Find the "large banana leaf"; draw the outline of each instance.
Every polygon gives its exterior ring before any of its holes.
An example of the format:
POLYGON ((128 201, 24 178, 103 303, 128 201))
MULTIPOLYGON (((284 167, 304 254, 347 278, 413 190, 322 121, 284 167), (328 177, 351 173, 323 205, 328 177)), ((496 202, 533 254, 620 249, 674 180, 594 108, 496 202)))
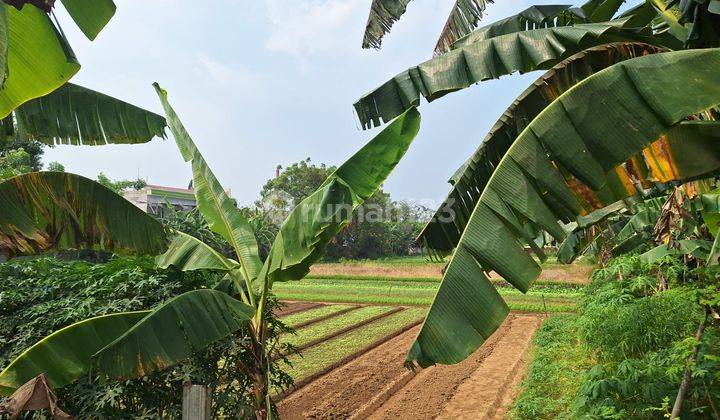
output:
POLYGON ((166 368, 184 360, 207 347, 211 343, 229 335, 246 325, 254 313, 254 308, 239 301, 220 291, 205 289, 188 292, 174 298, 155 309, 121 336, 98 352, 93 356, 100 370, 112 377, 128 379, 146 375, 166 368))
POLYGON ((333 172, 325 181, 320 188, 300 203, 290 214, 281 227, 263 267, 261 278, 266 280, 265 288, 269 287, 274 281, 299 280, 308 273, 311 265, 321 257, 325 247, 333 237, 345 227, 350 220, 353 211, 374 193, 382 184, 403 156, 419 131, 420 115, 416 109, 411 108, 387 127, 333 172))
POLYGON ((93 248, 121 252, 156 254, 165 250, 165 236, 163 227, 158 221, 109 189, 94 181, 74 174, 54 172, 36 172, 11 178, 0 183, 0 253, 12 256, 39 253, 53 249, 93 248))
POLYGON ((28 6, 18 10, 0 1, 0 7, 7 13, 8 39, 8 55, 7 59, 8 75, 0 90, 0 118, 5 118, 15 108, 30 99, 46 95, 66 83, 80 68, 64 36, 54 27, 48 15, 36 7, 28 6))
POLYGON ((224 237, 235 250, 246 281, 250 283, 256 279, 260 271, 262 264, 259 257, 258 246, 251 226, 224 189, 210 169, 177 115, 168 102, 167 93, 156 82, 154 85, 166 113, 168 125, 182 154, 184 159, 192 164, 194 186, 198 209, 208 223, 212 230, 224 237))
MULTIPOLYGON (((538 114, 563 93, 585 78, 616 63, 632 58, 663 51, 661 48, 641 43, 615 43, 591 48, 581 52, 561 62, 539 78, 522 93, 502 115, 482 141, 480 146, 451 178, 452 189, 431 220, 421 233, 419 238, 426 247, 446 254, 455 247, 466 225, 469 216, 476 204, 483 189, 500 161, 514 141, 522 131, 538 114)), ((616 197, 607 197, 606 204, 615 201, 616 197)))
POLYGON ((183 271, 188 271, 205 269, 229 271, 238 267, 238 263, 225 257, 208 245, 193 236, 180 232, 176 232, 166 252, 156 258, 156 264, 161 268, 167 268, 172 265, 183 271))
POLYGON ((598 190, 607 183, 607 173, 639 152, 683 119, 720 103, 720 73, 714 71, 720 63, 720 48, 656 54, 624 61, 585 79, 545 108, 519 136, 503 158, 483 191, 444 275, 443 280, 423 326, 408 356, 408 362, 426 366, 436 363, 457 363, 473 352, 488 335, 498 327, 508 309, 481 272, 493 270, 521 291, 526 291, 542 270, 524 250, 518 229, 522 218, 559 239, 567 235, 557 222, 563 216, 557 214, 558 208, 580 214, 581 206, 567 185, 561 171, 568 173, 591 189, 598 190))
POLYGON ((82 31, 90 40, 94 40, 99 33, 114 15, 116 10, 116 6, 112 0, 61 0, 65 8, 75 22, 82 31))
POLYGON ((7 7, 4 5, 0 5, 0 84, 4 83, 8 74, 8 44, 9 40, 7 14, 7 7))
POLYGON ((30 347, 8 365, 0 374, 0 395, 9 395, 16 389, 40 373, 44 373, 52 387, 62 387, 78 379, 90 371, 93 355, 126 332, 134 325, 150 313, 150 311, 142 311, 107 315, 91 318, 71 325, 57 331, 30 347))
MULTIPOLYGON (((114 144, 133 144, 149 142, 155 136, 165 138, 165 119, 161 116, 117 99, 71 83, 67 83, 58 89, 42 97, 30 100, 17 108, 14 113, 20 137, 24 139, 34 140, 49 144, 93 145, 114 144)), ((0 121, 0 130, 5 133, 10 133, 14 130, 12 118, 0 121)))
POLYGON ((354 106, 362 125, 366 128, 379 125, 396 117, 410 107, 419 105, 421 96, 430 101, 437 99, 448 93, 462 89, 479 82, 518 72, 523 73, 535 70, 546 70, 574 54, 591 47, 612 42, 627 42, 636 41, 656 44, 657 40, 648 31, 622 27, 614 23, 581 24, 570 27, 546 28, 507 34, 476 42, 441 55, 403 72, 357 101, 354 106))

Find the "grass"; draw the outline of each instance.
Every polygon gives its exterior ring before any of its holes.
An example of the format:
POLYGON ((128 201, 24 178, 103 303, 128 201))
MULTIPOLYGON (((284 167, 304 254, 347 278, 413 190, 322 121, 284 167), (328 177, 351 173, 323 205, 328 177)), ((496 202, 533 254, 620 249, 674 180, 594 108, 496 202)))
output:
POLYGON ((282 338, 283 341, 298 347, 320 338, 326 337, 339 330, 359 323, 375 316, 391 311, 393 307, 373 306, 368 306, 350 312, 342 316, 330 318, 297 331, 297 334, 289 334, 282 338))
MULTIPOLYGON (((382 280, 316 279, 306 279, 298 282, 279 283, 275 285, 274 292, 280 299, 292 300, 392 305, 412 305, 423 306, 431 304, 439 286, 439 282, 415 282, 406 280, 396 281, 382 280)), ((579 287, 573 285, 541 284, 524 294, 510 286, 498 286, 498 289, 512 310, 542 312, 562 312, 573 311, 580 293, 579 287)))
POLYGON ((565 419, 574 418, 572 408, 576 395, 581 383, 584 372, 592 366, 591 359, 582 348, 578 340, 576 315, 557 315, 548 319, 537 332, 533 340, 532 361, 526 378, 521 385, 521 391, 514 404, 510 418, 523 419, 565 419))
POLYGON ((299 355, 291 357, 292 367, 286 370, 296 381, 318 372, 352 354, 363 349, 376 341, 393 333, 423 318, 427 311, 423 308, 409 308, 371 323, 365 326, 322 343, 305 350, 299 355))
POLYGON ((328 305, 317 308, 306 310, 282 317, 282 320, 286 325, 294 328, 299 325, 308 322, 326 315, 328 315, 336 313, 351 307, 351 305, 328 305))

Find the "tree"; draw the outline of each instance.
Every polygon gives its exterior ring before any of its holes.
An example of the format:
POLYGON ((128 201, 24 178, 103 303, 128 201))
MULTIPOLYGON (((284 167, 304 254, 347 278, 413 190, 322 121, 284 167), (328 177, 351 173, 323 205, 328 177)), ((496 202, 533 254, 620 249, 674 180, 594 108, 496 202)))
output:
POLYGON ((101 371, 114 378, 133 378, 171 366, 191 356, 195 352, 247 325, 251 339, 246 345, 254 356, 253 363, 244 369, 253 379, 256 416, 261 419, 270 416, 272 411, 268 378, 268 366, 272 354, 267 342, 267 304, 274 282, 300 279, 308 273, 311 265, 320 258, 327 244, 349 222, 352 212, 375 192, 405 153, 419 129, 419 114, 413 109, 402 115, 329 176, 319 188, 296 207, 283 224, 266 259, 261 262, 256 241, 249 223, 218 182, 167 100, 166 92, 155 84, 167 115, 170 128, 185 160, 191 162, 198 208, 212 230, 229 242, 237 259, 227 258, 193 236, 177 233, 167 252, 157 259, 160 267, 173 265, 182 270, 214 269, 224 273, 234 288, 231 293, 239 299, 218 290, 200 289, 179 295, 149 313, 122 313, 89 319, 56 332, 29 349, 11 363, 0 375, 0 392, 14 389, 35 375, 33 371, 44 371, 52 386, 60 387, 77 379, 95 365, 101 371), (62 354, 74 348, 72 363, 52 363, 47 352, 62 354), (374 162, 370 169, 366 162, 374 162), (156 336, 161 331, 164 338, 156 336))
POLYGON ((60 163, 56 161, 53 161, 48 164, 47 170, 51 172, 65 172, 65 166, 60 163))
POLYGON ((654 182, 666 183, 708 176, 718 169, 717 155, 712 148, 720 128, 714 120, 717 115, 711 108, 720 102, 712 71, 719 54, 714 50, 663 52, 686 44, 688 29, 677 21, 678 13, 650 0, 611 20, 621 2, 590 2, 581 7, 598 6, 592 14, 598 23, 576 25, 556 18, 547 28, 538 29, 525 25, 507 25, 507 20, 486 26, 453 43, 451 51, 412 68, 360 99, 355 105, 364 126, 377 125, 409 107, 419 105, 421 95, 430 101, 478 82, 512 73, 557 67, 519 97, 486 138, 481 147, 452 178, 453 189, 450 218, 427 226, 421 238, 429 248, 452 257, 434 302, 407 360, 408 364, 457 363, 473 351, 504 321, 508 307, 482 272, 495 271, 521 291, 526 291, 541 269, 522 247, 525 243, 544 259, 543 251, 534 242, 532 232, 548 232, 561 241, 567 234, 557 222, 591 225, 603 219, 616 201, 639 194, 638 186, 654 182), (641 54, 633 52, 636 41, 654 46, 640 48, 641 54), (590 53, 588 49, 599 45, 606 53, 590 53), (605 44, 622 41, 618 48, 605 44), (628 48, 629 54, 611 51, 628 48), (680 155, 693 157, 681 162, 680 155))
POLYGON ((129 180, 125 179, 116 181, 113 181, 102 172, 98 173, 97 182, 106 187, 112 190, 118 194, 122 194, 126 190, 132 189, 137 190, 141 190, 147 186, 147 182, 143 179, 139 178, 135 180, 129 180))

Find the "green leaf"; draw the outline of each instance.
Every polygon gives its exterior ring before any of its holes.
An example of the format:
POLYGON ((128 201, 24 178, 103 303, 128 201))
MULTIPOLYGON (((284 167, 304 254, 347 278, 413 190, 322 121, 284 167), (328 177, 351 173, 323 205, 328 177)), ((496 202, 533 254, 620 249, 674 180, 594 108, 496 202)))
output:
POLYGON ((267 279, 266 288, 276 281, 299 280, 308 273, 311 265, 321 257, 325 247, 333 237, 345 227, 350 220, 353 211, 374 193, 381 185, 403 156, 419 131, 420 116, 416 109, 411 108, 381 132, 331 174, 325 181, 321 187, 295 207, 283 224, 265 262, 260 278, 267 279))
MULTIPOLYGON (((15 114, 21 138, 38 141, 48 144, 93 145, 116 144, 133 144, 149 142, 155 136, 165 138, 165 119, 161 116, 104 94, 74 84, 68 83, 49 94, 27 102, 16 109, 15 114)), ((3 131, 12 131, 12 121, 3 121, 3 131)))
POLYGON ((161 268, 167 268, 172 265, 183 271, 187 271, 207 269, 228 271, 237 267, 238 263, 225 257, 208 245, 193 236, 180 232, 175 232, 175 235, 170 244, 168 249, 164 254, 157 257, 156 264, 161 268))
POLYGON ((74 174, 55 172, 36 172, 22 175, 0 182, 0 252, 11 256, 42 253, 48 250, 90 248, 119 252, 128 252, 144 254, 157 254, 165 250, 165 236, 163 226, 155 219, 109 189, 94 181, 74 174))
POLYGON ((236 252, 246 280, 251 283, 256 279, 262 266, 259 256, 257 242, 250 224, 219 182, 212 172, 168 101, 166 92, 156 82, 154 85, 166 113, 169 127, 186 162, 192 162, 193 180, 198 209, 213 231, 219 234, 229 242, 236 252))
POLYGON ((656 40, 646 31, 622 28, 613 23, 598 24, 582 24, 574 26, 531 30, 499 36, 467 45, 432 59, 399 74, 378 88, 362 97, 354 106, 363 127, 377 126, 399 115, 410 107, 419 105, 421 96, 430 101, 437 99, 451 92, 466 88, 476 83, 516 72, 524 73, 535 70, 546 70, 574 54, 591 47, 612 42, 625 42, 640 41, 654 44, 656 40))
POLYGON ((477 306, 481 299, 491 299, 469 285, 476 281, 484 284, 485 279, 476 280, 480 271, 494 271, 521 291, 525 292, 540 273, 540 267, 525 251, 517 227, 521 217, 560 240, 567 234, 556 222, 562 218, 556 210, 560 202, 566 209, 578 209, 580 204, 564 201, 572 196, 559 167, 596 192, 608 183, 607 173, 639 152, 683 119, 720 103, 720 74, 714 70, 720 63, 720 48, 655 54, 624 61, 590 76, 562 95, 540 113, 515 141, 498 165, 483 191, 449 264, 428 316, 408 357, 409 364, 415 361, 422 366, 438 363, 454 363, 464 359, 476 349, 487 332, 497 328, 500 303, 492 297, 492 316, 484 314, 490 309, 477 306))
POLYGON ((231 334, 246 325, 254 313, 254 308, 235 299, 222 292, 206 289, 187 292, 174 298, 155 309, 121 336, 98 352, 93 356, 100 370, 112 377, 128 379, 147 375, 158 370, 162 370, 188 358, 198 351, 202 351, 210 344, 231 334))
POLYGON ((87 374, 91 370, 92 355, 125 333, 134 325, 150 313, 150 311, 140 311, 99 316, 76 323, 59 330, 46 337, 26 350, 9 364, 0 374, 0 395, 10 395, 14 390, 41 373, 45 374, 51 386, 56 388, 65 386, 87 374))
POLYGON ((116 6, 112 0, 61 0, 65 8, 72 18, 88 39, 94 40, 99 33, 115 14, 116 6))
POLYGON ((9 41, 7 13, 7 5, 3 4, 0 4, 0 86, 4 83, 8 75, 8 57, 9 41))
MULTIPOLYGON (((540 77, 523 92, 502 115, 482 141, 479 147, 455 173, 449 181, 452 188, 444 202, 439 206, 433 218, 422 231, 419 238, 425 246, 445 255, 456 246, 467 223, 468 218, 478 201, 481 193, 501 159, 518 136, 537 115, 558 97, 579 82, 603 69, 625 60, 662 51, 661 48, 641 43, 615 43, 591 48, 583 51, 561 62, 540 77)), ((618 199, 614 195, 610 195, 608 205, 618 199)))
POLYGON ((48 15, 36 7, 25 7, 20 11, 4 4, 0 5, 6 10, 8 27, 8 76, 0 90, 0 118, 6 117, 17 107, 28 100, 46 95, 66 83, 80 68, 66 40, 53 25, 48 15))
POLYGON ((515 15, 500 20, 458 37, 451 42, 449 37, 446 42, 439 42, 437 46, 443 46, 441 53, 469 44, 499 36, 504 35, 549 27, 571 26, 578 23, 585 23, 587 19, 582 10, 568 5, 535 5, 515 15))
POLYGON ((684 255, 692 255, 703 260, 707 259, 709 254, 714 246, 712 242, 701 240, 681 240, 677 242, 677 246, 673 247, 666 244, 662 244, 640 255, 640 260, 647 264, 651 264, 669 255, 677 256, 684 255))

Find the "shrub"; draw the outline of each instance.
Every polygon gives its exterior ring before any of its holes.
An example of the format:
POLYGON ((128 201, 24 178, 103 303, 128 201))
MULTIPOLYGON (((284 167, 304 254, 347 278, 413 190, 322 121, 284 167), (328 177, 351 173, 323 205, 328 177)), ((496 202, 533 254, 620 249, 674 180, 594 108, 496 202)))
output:
MULTIPOLYGON (((105 264, 93 264, 86 262, 65 262, 50 258, 19 259, 0 265, 0 354, 0 369, 28 347, 57 329, 90 317, 117 312, 148 309, 184 292, 212 286, 218 282, 219 275, 208 272, 183 272, 172 269, 164 270, 155 268, 152 258, 114 259, 105 264)), ((236 417, 245 415, 251 404, 250 379, 243 373, 241 362, 250 359, 244 344, 247 339, 246 331, 240 330, 234 335, 211 346, 191 359, 170 369, 135 380, 116 382, 103 382, 96 376, 89 376, 57 391, 62 409, 81 418, 180 418, 182 385, 186 381, 213 386, 213 409, 216 416, 236 417)), ((276 389, 287 388, 292 380, 280 369, 284 359, 280 358, 271 365, 271 382, 276 389)), ((275 318, 271 318, 269 333, 271 341, 288 329, 275 318)), ((279 303, 272 299, 267 310, 272 311, 279 303)), ((291 350, 280 346, 277 351, 291 350)))

